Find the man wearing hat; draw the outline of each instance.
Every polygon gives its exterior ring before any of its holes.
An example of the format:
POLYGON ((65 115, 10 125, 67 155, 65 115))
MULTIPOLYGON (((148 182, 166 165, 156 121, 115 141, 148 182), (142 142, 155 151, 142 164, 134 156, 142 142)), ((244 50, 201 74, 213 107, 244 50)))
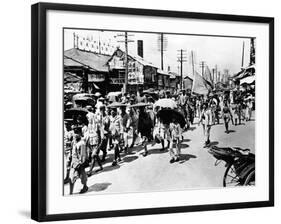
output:
POLYGON ((74 141, 72 153, 72 158, 70 174, 70 194, 72 194, 73 193, 74 185, 78 177, 79 178, 80 178, 83 185, 83 188, 80 190, 80 194, 84 193, 88 191, 87 180, 87 175, 85 171, 85 169, 87 165, 87 153, 86 146, 84 141, 79 134, 75 134, 74 139, 74 141))

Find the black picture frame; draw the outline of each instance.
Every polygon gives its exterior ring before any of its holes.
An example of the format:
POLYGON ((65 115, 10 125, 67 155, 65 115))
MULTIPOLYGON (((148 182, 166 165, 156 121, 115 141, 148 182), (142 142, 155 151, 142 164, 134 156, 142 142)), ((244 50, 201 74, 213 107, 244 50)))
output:
POLYGON ((31 24, 32 28, 31 33, 32 38, 31 49, 31 59, 32 63, 31 70, 31 94, 32 98, 31 113, 32 128, 31 139, 32 146, 31 165, 31 218, 38 221, 70 220, 79 219, 108 217, 171 213, 199 211, 246 208, 263 207, 274 206, 274 18, 268 17, 260 17, 233 15, 188 12, 178 11, 169 11, 145 9, 127 8, 65 4, 45 3, 32 4, 31 17, 31 24), (46 14, 48 10, 58 10, 78 12, 97 13, 105 13, 131 15, 177 18, 202 19, 208 20, 261 23, 269 25, 269 134, 269 200, 265 201, 219 204, 205 205, 187 206, 167 207, 143 209, 143 208, 128 210, 122 210, 95 212, 76 213, 48 215, 46 212, 46 131, 47 124, 46 117, 46 99, 47 95, 46 90, 46 14))

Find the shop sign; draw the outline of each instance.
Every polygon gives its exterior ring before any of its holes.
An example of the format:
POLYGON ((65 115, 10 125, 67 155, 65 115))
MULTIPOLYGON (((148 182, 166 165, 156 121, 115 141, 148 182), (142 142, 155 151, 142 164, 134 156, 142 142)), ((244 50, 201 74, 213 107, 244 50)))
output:
POLYGON ((105 81, 105 75, 103 74, 88 74, 88 82, 101 82, 105 81))

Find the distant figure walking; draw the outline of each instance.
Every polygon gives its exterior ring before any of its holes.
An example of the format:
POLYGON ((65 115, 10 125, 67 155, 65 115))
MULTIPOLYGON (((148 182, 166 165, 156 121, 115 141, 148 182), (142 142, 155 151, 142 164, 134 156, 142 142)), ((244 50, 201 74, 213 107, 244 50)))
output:
POLYGON ((170 124, 169 128, 171 139, 172 140, 170 145, 169 146, 170 157, 171 157, 170 163, 173 163, 179 161, 180 151, 180 139, 182 135, 182 131, 179 123, 174 119, 173 120, 170 124), (173 148, 173 145, 175 145, 175 148, 173 148))
POLYGON ((222 111, 222 116, 224 120, 225 127, 225 131, 228 135, 229 131, 229 123, 231 119, 232 115, 229 107, 228 106, 227 102, 225 100, 224 105, 222 111))
POLYGON ((207 147, 210 143, 210 134, 212 123, 213 123, 212 118, 212 112, 210 108, 207 103, 204 103, 202 108, 201 117, 200 117, 198 125, 202 122, 203 132, 205 139, 204 147, 207 147))

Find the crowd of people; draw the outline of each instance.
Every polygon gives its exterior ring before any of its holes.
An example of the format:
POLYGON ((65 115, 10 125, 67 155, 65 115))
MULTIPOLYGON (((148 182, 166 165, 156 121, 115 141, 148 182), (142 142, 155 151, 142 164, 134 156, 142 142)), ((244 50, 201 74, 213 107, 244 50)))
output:
MULTIPOLYGON (((127 155, 132 149, 136 145, 140 146, 143 150, 142 154, 145 158, 149 153, 149 144, 161 144, 161 151, 168 149, 170 156, 170 163, 174 163, 180 161, 181 145, 181 141, 183 141, 183 132, 188 131, 190 127, 194 124, 196 118, 197 123, 203 127, 204 141, 204 148, 211 144, 210 135, 212 126, 218 124, 223 121, 225 128, 225 132, 229 134, 229 123, 232 122, 232 125, 239 125, 244 120, 248 121, 251 119, 253 107, 253 99, 246 96, 237 95, 233 97, 229 92, 217 94, 211 94, 207 96, 194 95, 187 91, 182 91, 175 93, 161 93, 157 92, 153 94, 126 94, 116 98, 114 103, 107 97, 99 97, 94 104, 84 106, 87 113, 84 119, 79 115, 75 115, 71 121, 65 121, 64 130, 64 140, 66 172, 64 183, 69 183, 71 195, 73 192, 75 181, 80 177, 83 187, 79 193, 84 193, 88 191, 87 181, 88 177, 103 170, 103 165, 107 158, 108 151, 112 150, 114 155, 111 162, 111 166, 117 166, 122 160, 123 155, 127 155), (171 117, 170 123, 165 122, 156 114, 166 106, 155 106, 154 102, 162 98, 167 98, 176 103, 177 107, 172 109, 181 113, 185 121, 184 128, 175 117, 171 117), (93 173, 96 164, 99 166, 93 173)), ((69 109, 73 106, 71 102, 66 102, 65 110, 69 109)))

